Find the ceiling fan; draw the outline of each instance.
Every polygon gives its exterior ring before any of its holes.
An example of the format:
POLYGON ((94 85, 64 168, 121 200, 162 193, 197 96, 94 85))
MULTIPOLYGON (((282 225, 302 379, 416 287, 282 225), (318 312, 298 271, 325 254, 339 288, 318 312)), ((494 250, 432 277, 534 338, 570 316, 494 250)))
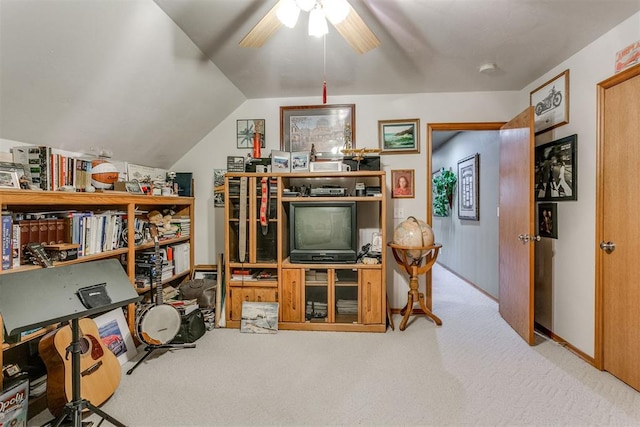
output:
POLYGON ((261 47, 273 34, 283 24, 291 28, 295 26, 301 11, 309 12, 309 35, 322 36, 328 32, 326 20, 330 21, 338 32, 357 53, 362 54, 380 45, 380 41, 364 22, 358 14, 346 0, 279 0, 239 43, 242 47, 261 47))

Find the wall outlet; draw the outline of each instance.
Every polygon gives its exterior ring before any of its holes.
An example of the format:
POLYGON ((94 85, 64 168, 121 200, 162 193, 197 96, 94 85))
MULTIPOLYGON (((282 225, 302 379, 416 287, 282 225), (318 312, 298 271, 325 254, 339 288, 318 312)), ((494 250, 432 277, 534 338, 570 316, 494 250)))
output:
POLYGON ((399 207, 398 207, 394 209, 394 218, 398 219, 400 218, 404 218, 405 216, 404 209, 399 207))

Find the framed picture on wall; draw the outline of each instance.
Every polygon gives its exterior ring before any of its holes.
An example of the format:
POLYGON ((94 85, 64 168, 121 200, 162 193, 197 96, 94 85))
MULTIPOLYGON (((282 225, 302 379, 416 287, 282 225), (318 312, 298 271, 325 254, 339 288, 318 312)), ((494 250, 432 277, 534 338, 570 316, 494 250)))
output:
POLYGON ((382 154, 402 154, 419 153, 419 131, 420 123, 419 119, 407 119, 403 120, 382 120, 378 121, 379 144, 382 154))
POLYGON ((414 169, 404 169, 402 170, 391 170, 392 192, 392 198, 415 198, 415 186, 414 169))
POLYGON ((530 105, 534 107, 535 122, 534 127, 536 135, 550 130, 562 125, 569 123, 569 70, 566 70, 537 88, 530 93, 530 105))
POLYGON ((477 153, 458 161, 458 219, 479 221, 479 154, 477 153))
POLYGON ((265 119, 242 119, 237 121, 237 148, 253 148, 253 144, 256 132, 258 133, 261 141, 261 148, 266 148, 265 135, 265 119))
POLYGON ((313 144, 318 160, 342 157, 341 149, 355 147, 355 104, 340 104, 336 105, 288 106, 280 107, 281 133, 280 150, 289 152, 304 151, 311 152, 313 144))
POLYGON ((538 217, 538 236, 558 239, 557 203, 539 203, 537 211, 538 217))
POLYGON ((554 201, 577 200, 577 133, 549 143, 535 147, 535 199, 539 201, 554 201))

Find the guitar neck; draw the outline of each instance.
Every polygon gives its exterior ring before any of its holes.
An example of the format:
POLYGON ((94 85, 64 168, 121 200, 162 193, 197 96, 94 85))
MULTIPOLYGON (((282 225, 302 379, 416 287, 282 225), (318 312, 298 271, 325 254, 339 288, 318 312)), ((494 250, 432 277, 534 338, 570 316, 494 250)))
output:
POLYGON ((154 252, 155 266, 154 271, 152 276, 152 280, 156 287, 156 304, 159 305, 163 304, 162 274, 162 258, 160 253, 160 249, 157 226, 153 224, 150 224, 150 228, 151 234, 154 240, 154 252))

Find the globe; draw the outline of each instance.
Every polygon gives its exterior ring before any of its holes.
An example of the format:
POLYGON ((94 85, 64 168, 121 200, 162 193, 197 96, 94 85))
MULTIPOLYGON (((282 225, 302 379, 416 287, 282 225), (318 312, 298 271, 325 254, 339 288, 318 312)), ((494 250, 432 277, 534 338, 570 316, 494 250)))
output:
MULTIPOLYGON (((418 248, 433 245, 435 240, 433 231, 427 223, 412 216, 410 216, 399 224, 394 230, 393 241, 395 244, 406 247, 414 247, 418 248)), ((426 251, 416 250, 408 250, 406 252, 407 256, 415 262, 419 261, 426 253, 426 251)))

